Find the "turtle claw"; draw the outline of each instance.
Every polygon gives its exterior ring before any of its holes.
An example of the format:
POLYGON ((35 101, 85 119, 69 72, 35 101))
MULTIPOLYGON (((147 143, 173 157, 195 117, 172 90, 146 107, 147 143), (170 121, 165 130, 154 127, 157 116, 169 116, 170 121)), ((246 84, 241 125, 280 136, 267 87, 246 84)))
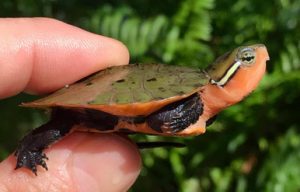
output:
POLYGON ((24 137, 20 142, 16 150, 14 156, 15 154, 17 160, 16 169, 18 169, 22 167, 30 169, 37 176, 37 166, 42 166, 45 170, 49 170, 45 161, 49 159, 43 151, 43 150, 53 143, 57 141, 66 134, 67 134, 75 123, 73 119, 73 113, 70 115, 63 110, 52 110, 52 117, 50 121, 33 130, 24 137))
POLYGON ((37 165, 43 166, 42 167, 46 170, 48 170, 47 164, 46 164, 45 160, 48 160, 48 158, 44 153, 37 151, 33 151, 25 150, 21 151, 17 150, 15 154, 16 157, 17 155, 17 163, 15 169, 20 169, 18 168, 24 167, 29 168, 37 177, 37 165))

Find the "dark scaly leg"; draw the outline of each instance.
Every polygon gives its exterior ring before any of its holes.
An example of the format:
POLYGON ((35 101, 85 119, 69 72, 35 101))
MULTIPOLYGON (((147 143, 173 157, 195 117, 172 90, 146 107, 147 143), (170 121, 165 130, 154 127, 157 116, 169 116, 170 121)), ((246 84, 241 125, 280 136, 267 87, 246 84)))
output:
POLYGON ((147 117, 146 121, 151 128, 156 131, 162 133, 169 133, 174 134, 183 130, 189 127, 189 126, 197 121, 203 112, 203 104, 199 95, 196 93, 184 99, 171 104, 167 105, 159 110, 148 116, 147 117))
POLYGON ((76 122, 76 112, 73 112, 62 109, 56 108, 58 109, 53 109, 51 116, 51 120, 47 123, 33 130, 21 140, 16 150, 15 155, 17 159, 16 169, 23 167, 27 167, 37 176, 37 171, 36 166, 39 165, 48 170, 45 160, 49 159, 43 152, 44 149, 67 134, 76 122))

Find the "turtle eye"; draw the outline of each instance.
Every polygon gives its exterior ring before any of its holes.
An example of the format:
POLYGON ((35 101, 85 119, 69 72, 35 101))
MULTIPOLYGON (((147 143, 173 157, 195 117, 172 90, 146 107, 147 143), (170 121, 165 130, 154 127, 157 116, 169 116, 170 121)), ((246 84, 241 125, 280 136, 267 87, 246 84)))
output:
POLYGON ((238 55, 238 57, 242 62, 243 64, 247 65, 252 64, 255 60, 255 50, 254 50, 251 48, 245 48, 241 50, 240 51, 238 55))

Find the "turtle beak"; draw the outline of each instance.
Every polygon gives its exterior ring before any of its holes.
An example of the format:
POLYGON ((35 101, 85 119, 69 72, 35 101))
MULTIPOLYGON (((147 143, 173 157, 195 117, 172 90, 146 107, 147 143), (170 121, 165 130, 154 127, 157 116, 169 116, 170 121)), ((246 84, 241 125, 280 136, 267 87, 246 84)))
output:
POLYGON ((257 50, 258 48, 257 52, 261 53, 262 58, 265 58, 267 62, 268 60, 269 62, 270 58, 266 47, 264 44, 259 44, 255 45, 256 47, 257 50))

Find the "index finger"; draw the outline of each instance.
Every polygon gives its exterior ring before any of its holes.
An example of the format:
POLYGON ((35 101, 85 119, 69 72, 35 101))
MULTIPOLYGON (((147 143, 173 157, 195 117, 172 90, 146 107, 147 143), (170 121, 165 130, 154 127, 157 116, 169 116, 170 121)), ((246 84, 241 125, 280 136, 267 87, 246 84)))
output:
POLYGON ((90 33, 81 29, 53 19, 45 18, 9 18, 7 19, 0 19, 0 99, 14 95, 22 91, 39 94, 44 93, 51 92, 97 71, 113 65, 118 65, 127 64, 129 60, 129 54, 127 48, 119 41, 106 37, 90 33))

